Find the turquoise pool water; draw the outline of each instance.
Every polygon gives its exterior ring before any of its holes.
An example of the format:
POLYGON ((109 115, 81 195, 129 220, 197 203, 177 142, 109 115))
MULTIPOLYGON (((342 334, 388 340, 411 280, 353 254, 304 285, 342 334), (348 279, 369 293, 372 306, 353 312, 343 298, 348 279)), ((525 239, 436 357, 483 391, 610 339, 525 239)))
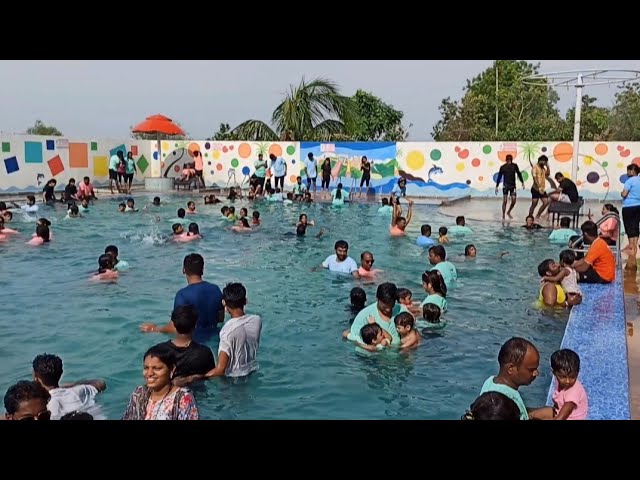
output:
MULTIPOLYGON (((263 330, 259 356, 260 371, 239 384, 216 379, 195 390, 203 419, 458 419, 477 395, 484 380, 497 371, 497 352, 502 342, 514 335, 530 338, 541 351, 541 376, 521 393, 531 406, 543 406, 551 378, 548 363, 549 355, 560 346, 566 318, 542 313, 532 306, 538 290, 537 263, 548 256, 556 258, 559 248, 548 244, 545 232, 528 233, 519 226, 473 223, 474 235, 469 241, 457 240, 446 249, 459 271, 459 286, 448 295, 448 326, 439 337, 425 338, 420 349, 405 356, 391 352, 366 357, 341 339, 341 332, 349 327, 350 314, 346 309, 350 288, 361 283, 323 271, 310 271, 332 253, 335 240, 346 239, 355 260, 365 248, 375 253, 376 267, 386 270, 382 278, 411 289, 415 299, 422 300, 420 277, 428 263, 425 251, 414 243, 423 221, 434 227, 453 225, 453 219, 439 214, 435 206, 417 206, 407 239, 388 237, 389 216, 378 216, 377 205, 354 205, 340 210, 319 204, 308 207, 235 202, 236 212, 242 206, 261 211, 262 230, 247 236, 224 231, 218 206, 205 206, 195 197, 200 213, 196 218, 206 239, 192 244, 163 243, 162 237, 171 234, 169 219, 191 198, 184 196, 163 197, 164 206, 149 210, 162 218, 157 224, 150 214, 118 214, 116 198, 97 201, 83 219, 62 221, 66 209, 41 208, 39 214, 53 221, 54 240, 42 249, 23 245, 36 226, 18 215, 10 226, 23 232, 19 241, 0 245, 0 288, 4 297, 0 324, 0 389, 2 396, 11 383, 31 376, 31 360, 43 351, 61 356, 65 366, 64 382, 87 378, 105 378, 109 388, 98 398, 109 418, 121 418, 133 389, 142 383, 142 355, 147 348, 169 337, 158 334, 141 334, 138 327, 143 322, 165 323, 169 318, 175 293, 187 283, 180 272, 184 255, 197 251, 205 257, 205 278, 221 286, 230 281, 242 281, 248 289, 248 311, 263 316, 263 330), (132 264, 115 285, 91 284, 86 280, 97 267, 97 258, 111 242, 120 248, 120 258, 132 264), (301 240, 283 237, 303 211, 328 231, 320 240, 310 237, 301 240), (476 244, 480 258, 466 262, 461 255, 466 243, 476 244), (497 254, 505 249, 512 253, 498 261, 497 254)), ((364 284, 370 301, 374 301, 376 284, 364 284)), ((137 195, 136 202, 140 208, 154 195, 137 195)), ((217 339, 209 344, 217 353, 217 339)))

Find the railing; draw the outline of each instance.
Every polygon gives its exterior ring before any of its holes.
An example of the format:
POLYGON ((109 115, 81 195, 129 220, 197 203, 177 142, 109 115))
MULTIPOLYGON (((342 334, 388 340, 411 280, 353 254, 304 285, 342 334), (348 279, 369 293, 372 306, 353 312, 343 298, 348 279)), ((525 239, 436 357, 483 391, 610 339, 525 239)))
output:
MULTIPOLYGON (((619 263, 621 256, 620 247, 620 219, 618 214, 611 212, 609 212, 597 221, 596 224, 598 227, 607 220, 611 218, 615 218, 618 223, 618 237, 616 240, 616 245, 609 245, 610 248, 614 253, 616 257, 616 261, 619 263)), ((575 252, 586 253, 588 249, 583 248, 583 243, 584 239, 582 234, 579 238, 572 242, 575 247, 570 248, 575 252)))

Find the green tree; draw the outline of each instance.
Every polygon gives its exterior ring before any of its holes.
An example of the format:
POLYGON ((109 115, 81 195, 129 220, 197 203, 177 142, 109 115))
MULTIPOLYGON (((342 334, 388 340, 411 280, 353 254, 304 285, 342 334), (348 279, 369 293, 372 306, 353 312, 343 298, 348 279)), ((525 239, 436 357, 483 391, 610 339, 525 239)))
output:
MULTIPOLYGON (((604 107, 599 107, 595 105, 597 99, 588 95, 584 95, 582 99, 580 126, 580 141, 607 141, 610 134, 609 127, 609 120, 610 110, 604 107)), ((575 107, 571 107, 567 112, 566 117, 566 122, 567 128, 571 130, 571 139, 573 135, 573 129, 575 118, 575 107)))
POLYGON ((211 137, 206 139, 209 140, 224 141, 228 141, 243 140, 237 137, 237 135, 233 134, 230 125, 227 123, 220 123, 219 130, 211 137))
POLYGON ((30 135, 55 136, 61 136, 64 134, 55 127, 46 125, 40 120, 36 120, 34 126, 27 129, 26 133, 30 135))
POLYGON ((407 129, 402 124, 402 120, 404 115, 402 111, 397 110, 391 105, 385 103, 379 98, 370 93, 358 89, 356 93, 352 98, 355 106, 355 121, 351 129, 347 132, 346 136, 351 140, 360 141, 404 141, 408 135, 408 130, 411 126, 411 123, 407 129))
POLYGON ((247 120, 233 129, 232 134, 244 140, 267 141, 298 141, 302 140, 317 141, 334 139, 337 134, 344 134, 354 127, 355 111, 354 104, 351 98, 340 94, 337 85, 331 80, 319 78, 306 82, 304 77, 297 87, 292 85, 289 92, 273 112, 271 120, 273 127, 259 120, 247 120))
POLYGON ((609 139, 613 141, 640 141, 640 82, 633 82, 620 87, 621 91, 618 92, 615 97, 615 103, 611 111, 609 122, 609 126, 610 132, 609 139))
POLYGON ((558 95, 545 81, 533 86, 522 81, 525 76, 539 72, 539 66, 522 61, 510 61, 500 60, 471 80, 467 80, 462 99, 454 102, 449 98, 444 99, 439 108, 442 117, 433 128, 432 135, 436 141, 485 141, 496 140, 525 141, 541 139, 550 140, 566 139, 568 130, 566 123, 561 117, 556 106, 559 99, 558 95), (499 117, 497 134, 495 129, 496 107, 499 117), (498 87, 496 90, 496 66, 498 71, 498 87))

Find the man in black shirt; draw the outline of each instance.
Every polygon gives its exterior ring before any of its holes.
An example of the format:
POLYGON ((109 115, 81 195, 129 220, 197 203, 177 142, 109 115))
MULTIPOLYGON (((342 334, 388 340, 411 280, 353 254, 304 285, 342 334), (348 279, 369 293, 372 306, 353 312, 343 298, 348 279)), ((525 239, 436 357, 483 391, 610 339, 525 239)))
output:
POLYGON ((497 195, 500 182, 504 177, 503 186, 502 220, 505 218, 505 214, 512 218, 511 212, 516 204, 516 174, 524 189, 525 188, 524 181, 521 173, 517 164, 513 163, 513 155, 506 155, 506 163, 501 166, 499 170, 496 182, 495 194, 497 195), (511 198, 511 204, 508 211, 506 211, 507 199, 508 194, 511 198))
POLYGON ((46 203, 51 203, 56 201, 54 190, 57 183, 58 182, 54 179, 50 179, 47 183, 43 189, 43 202, 46 203))
POLYGON ((565 177, 559 172, 555 174, 555 178, 558 183, 558 187, 556 191, 550 194, 551 201, 557 201, 565 203, 575 203, 579 201, 579 196, 577 188, 575 183, 571 180, 565 177))
POLYGON ((209 371, 215 368, 215 361, 211 349, 192 340, 192 334, 196 326, 198 315, 196 308, 190 304, 177 307, 172 313, 171 320, 175 327, 177 333, 175 339, 165 342, 165 343, 174 353, 177 360, 173 383, 177 385, 183 385, 187 383, 179 377, 186 377, 199 374, 203 375, 209 371))

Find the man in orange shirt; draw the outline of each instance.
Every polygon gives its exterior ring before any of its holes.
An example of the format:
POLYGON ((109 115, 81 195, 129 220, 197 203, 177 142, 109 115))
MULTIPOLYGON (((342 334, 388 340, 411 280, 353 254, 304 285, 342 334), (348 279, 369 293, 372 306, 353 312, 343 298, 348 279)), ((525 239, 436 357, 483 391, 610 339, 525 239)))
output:
POLYGON ((585 258, 576 261, 573 265, 573 267, 579 275, 579 282, 586 283, 609 283, 615 280, 616 263, 615 258, 606 241, 598 236, 598 226, 592 221, 586 221, 581 226, 582 233, 586 244, 591 244, 585 258))

